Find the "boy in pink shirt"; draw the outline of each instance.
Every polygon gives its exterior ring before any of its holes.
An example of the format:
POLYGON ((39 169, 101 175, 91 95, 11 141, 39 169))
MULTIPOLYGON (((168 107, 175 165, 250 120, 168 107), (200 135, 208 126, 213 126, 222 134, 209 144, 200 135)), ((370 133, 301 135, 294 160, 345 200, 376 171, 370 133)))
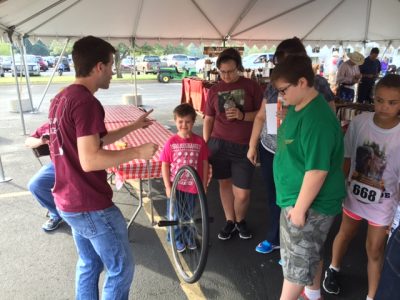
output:
MULTIPOLYGON (((196 117, 196 113, 192 106, 185 104, 181 104, 174 109, 174 119, 178 132, 169 139, 164 146, 160 158, 162 162, 162 174, 167 196, 169 199, 171 196, 171 191, 172 183, 179 169, 186 165, 192 166, 197 172, 204 185, 204 189, 206 189, 208 174, 208 150, 203 138, 197 135, 192 132, 193 127, 196 117)), ((181 179, 177 187, 177 195, 178 201, 189 201, 186 205, 193 213, 195 205, 196 197, 198 193, 193 180, 185 180, 181 179)), ((190 249, 196 249, 196 244, 192 241, 184 239, 185 232, 181 232, 180 228, 175 229, 176 235, 176 247, 179 252, 185 251, 187 246, 190 249)))

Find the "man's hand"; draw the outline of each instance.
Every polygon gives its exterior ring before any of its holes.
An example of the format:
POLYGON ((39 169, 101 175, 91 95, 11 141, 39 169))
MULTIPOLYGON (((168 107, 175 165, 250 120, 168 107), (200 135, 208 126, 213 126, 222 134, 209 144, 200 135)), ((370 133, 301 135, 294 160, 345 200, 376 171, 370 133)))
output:
POLYGON ((307 213, 299 211, 295 206, 294 208, 290 209, 287 216, 288 220, 290 220, 293 225, 299 228, 300 228, 304 227, 306 219, 306 214, 307 213))
POLYGON ((153 122, 152 120, 148 118, 149 114, 153 112, 153 109, 152 109, 145 113, 141 116, 134 122, 135 126, 135 130, 138 129, 142 128, 146 128, 152 124, 153 122))
POLYGON ((145 159, 147 160, 152 158, 158 149, 158 145, 153 143, 148 143, 135 147, 135 149, 137 153, 137 158, 141 159, 145 159))

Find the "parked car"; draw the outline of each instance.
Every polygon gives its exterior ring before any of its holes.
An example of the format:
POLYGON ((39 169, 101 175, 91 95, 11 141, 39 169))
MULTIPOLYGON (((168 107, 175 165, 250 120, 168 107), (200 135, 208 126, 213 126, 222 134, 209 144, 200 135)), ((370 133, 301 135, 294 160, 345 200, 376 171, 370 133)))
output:
POLYGON ((12 59, 12 57, 10 56, 1 56, 0 59, 0 64, 1 64, 3 69, 5 72, 10 71, 11 71, 12 59))
MULTIPOLYGON (((27 69, 29 73, 29 75, 33 76, 34 75, 40 76, 40 67, 35 56, 33 55, 26 55, 25 58, 27 69)), ((16 55, 15 58, 15 62, 16 74, 14 74, 14 71, 12 73, 13 76, 22 76, 20 75, 25 76, 25 71, 21 57, 20 55, 16 55)), ((11 69, 14 70, 14 69, 12 65, 11 69)))
POLYGON ((132 72, 134 67, 134 59, 131 57, 127 57, 123 59, 122 60, 120 65, 120 69, 122 72, 127 71, 132 72))
POLYGON ((242 62, 244 68, 247 69, 255 69, 262 68, 265 66, 265 62, 272 61, 274 54, 275 53, 254 53, 256 54, 251 54, 247 56, 243 57, 242 62))
POLYGON ((166 62, 167 66, 169 67, 186 68, 186 69, 195 67, 195 61, 191 60, 190 60, 188 56, 184 54, 170 54, 165 56, 163 61, 166 62))
POLYGON ((160 57, 158 56, 148 55, 144 55, 146 56, 141 56, 137 58, 136 65, 136 70, 139 72, 143 72, 146 74, 150 73, 157 74, 159 68, 161 67, 165 67, 168 65, 164 62, 161 62, 160 57))
POLYGON ((55 64, 55 58, 52 56, 47 56, 42 58, 47 62, 49 68, 53 68, 55 64))
POLYGON ((203 72, 205 67, 205 61, 208 60, 212 62, 211 67, 210 65, 210 70, 216 68, 216 61, 218 57, 214 57, 210 58, 211 57, 205 57, 207 58, 202 58, 197 60, 195 63, 196 72, 199 73, 203 72))
POLYGON ((37 63, 38 63, 40 67, 40 71, 47 71, 48 69, 48 63, 40 56, 36 56, 37 63))
MULTIPOLYGON (((71 70, 69 62, 67 57, 62 57, 59 67, 59 70, 61 67, 63 71, 66 72, 70 72, 71 70), (60 66, 61 65, 63 66, 60 66)), ((56 61, 57 61, 61 58, 57 57, 56 56, 56 61)))

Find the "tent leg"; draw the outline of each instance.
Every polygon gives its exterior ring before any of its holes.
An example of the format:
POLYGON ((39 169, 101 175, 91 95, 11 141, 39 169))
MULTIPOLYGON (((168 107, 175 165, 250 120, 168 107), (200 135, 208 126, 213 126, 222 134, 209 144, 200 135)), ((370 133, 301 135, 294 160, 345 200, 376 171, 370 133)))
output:
MULTIPOLYGON (((16 75, 16 67, 14 63, 12 72, 14 72, 15 82, 16 80, 16 86, 18 98, 20 114, 22 127, 23 129, 23 135, 27 135, 26 131, 24 118, 23 114, 21 98, 20 87, 18 80, 18 78, 16 75)), ((13 61, 15 62, 15 54, 14 47, 12 39, 12 32, 8 32, 11 45, 11 52, 13 61)))

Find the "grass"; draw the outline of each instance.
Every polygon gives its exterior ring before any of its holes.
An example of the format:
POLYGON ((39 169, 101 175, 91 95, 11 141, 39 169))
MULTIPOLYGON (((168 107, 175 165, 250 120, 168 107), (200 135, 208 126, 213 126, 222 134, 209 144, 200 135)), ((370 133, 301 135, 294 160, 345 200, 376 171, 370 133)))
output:
MULTIPOLYGON (((65 75, 60 76, 57 74, 53 77, 52 83, 71 83, 74 81, 75 77, 71 75, 65 75)), ((29 76, 31 84, 47 84, 50 76, 29 76)), ((128 73, 122 74, 123 78, 118 78, 114 74, 112 81, 115 82, 133 82, 134 79, 132 75, 128 73)), ((9 75, 5 77, 0 77, 0 85, 8 85, 15 84, 15 78, 9 75)), ((152 74, 141 74, 136 77, 138 81, 147 80, 156 80, 156 75, 152 74)), ((25 83, 26 82, 24 77, 19 77, 19 82, 25 83)))

